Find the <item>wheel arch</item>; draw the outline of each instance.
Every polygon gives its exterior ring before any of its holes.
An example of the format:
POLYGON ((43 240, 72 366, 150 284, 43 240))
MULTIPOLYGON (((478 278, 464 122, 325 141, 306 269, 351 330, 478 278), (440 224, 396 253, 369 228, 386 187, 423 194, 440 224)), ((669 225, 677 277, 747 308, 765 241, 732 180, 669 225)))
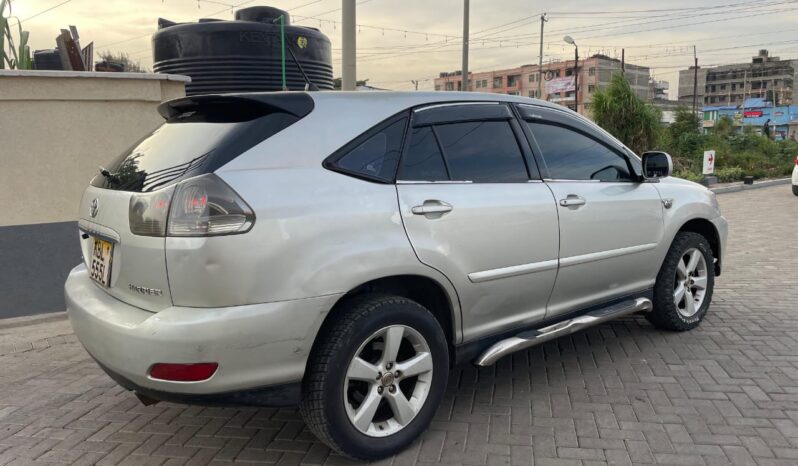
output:
POLYGON ((677 231, 677 235, 680 232, 691 232, 699 234, 706 238, 709 244, 715 259, 714 267, 716 276, 721 275, 721 252, 721 242, 719 232, 712 222, 704 218, 694 218, 684 223, 677 231))
POLYGON ((458 315, 459 307, 457 296, 453 296, 442 283, 428 276, 411 274, 394 275, 377 278, 361 284, 353 288, 338 299, 324 318, 318 331, 313 346, 315 348, 317 340, 345 308, 347 302, 355 297, 373 293, 388 294, 399 296, 415 301, 429 310, 441 325, 450 348, 450 355, 454 355, 454 348, 460 336, 460 320, 458 315))

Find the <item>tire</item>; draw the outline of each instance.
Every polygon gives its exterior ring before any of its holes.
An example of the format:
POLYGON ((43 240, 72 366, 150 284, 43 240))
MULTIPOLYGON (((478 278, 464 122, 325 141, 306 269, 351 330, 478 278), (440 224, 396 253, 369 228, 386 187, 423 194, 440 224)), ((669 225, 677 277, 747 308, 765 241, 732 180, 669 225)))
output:
POLYGON ((333 450, 354 459, 369 460, 384 458, 399 452, 409 445, 428 427, 443 396, 448 378, 449 362, 448 346, 443 329, 430 311, 412 300, 390 295, 369 295, 353 298, 329 324, 325 323, 311 354, 304 379, 300 412, 310 430, 333 450), (396 350, 397 358, 386 357, 385 342, 395 342, 401 328, 401 337, 396 350), (407 376, 398 370, 405 367, 408 373, 427 368, 431 362, 430 371, 407 376), (373 407, 370 422, 359 408, 373 407), (395 409, 403 414, 397 417, 395 409), (419 361, 411 367, 411 361, 419 361))
POLYGON ((798 196, 798 185, 792 185, 792 191, 795 196, 798 196))
POLYGON ((714 287, 714 259, 712 251, 706 238, 699 234, 691 232, 680 232, 676 236, 658 274, 654 288, 653 310, 645 316, 653 325, 660 329, 675 331, 691 330, 699 325, 705 316, 710 305, 714 287), (690 271, 692 259, 697 261, 695 269, 690 271), (686 290, 681 299, 678 298, 682 289, 686 290), (692 305, 688 300, 692 299, 692 305))

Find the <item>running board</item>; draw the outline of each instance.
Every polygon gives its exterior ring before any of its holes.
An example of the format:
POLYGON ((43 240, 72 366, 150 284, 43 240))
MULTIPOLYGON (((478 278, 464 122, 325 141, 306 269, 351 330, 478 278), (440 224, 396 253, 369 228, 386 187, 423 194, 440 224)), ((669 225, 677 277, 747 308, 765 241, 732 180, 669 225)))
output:
POLYGON ((637 298, 596 310, 575 318, 556 323, 540 329, 522 332, 515 336, 500 341, 491 346, 476 359, 475 364, 483 367, 492 365, 499 359, 505 355, 532 347, 562 336, 574 333, 585 328, 589 327, 630 314, 642 312, 649 312, 652 308, 652 302, 646 298, 637 298))

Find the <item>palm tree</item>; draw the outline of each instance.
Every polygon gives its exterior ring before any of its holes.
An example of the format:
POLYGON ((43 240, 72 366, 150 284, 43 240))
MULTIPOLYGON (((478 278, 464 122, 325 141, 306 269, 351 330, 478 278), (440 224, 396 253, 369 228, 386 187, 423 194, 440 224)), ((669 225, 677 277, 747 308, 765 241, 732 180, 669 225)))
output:
POLYGON ((610 85, 605 89, 595 93, 592 102, 592 117, 595 122, 626 145, 635 152, 639 154, 647 150, 653 149, 657 142, 661 128, 661 115, 659 110, 637 97, 633 91, 628 81, 620 74, 615 74, 612 78, 610 85))

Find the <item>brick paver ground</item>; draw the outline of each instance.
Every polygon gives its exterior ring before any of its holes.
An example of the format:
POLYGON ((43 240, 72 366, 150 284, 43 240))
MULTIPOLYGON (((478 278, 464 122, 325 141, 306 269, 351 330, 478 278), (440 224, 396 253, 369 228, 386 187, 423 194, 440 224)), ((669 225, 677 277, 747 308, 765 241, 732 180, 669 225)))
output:
MULTIPOLYGON (((645 463, 715 465, 742 464, 798 464, 798 239, 798 202, 787 185, 720 196, 722 207, 732 226, 724 273, 717 283, 714 302, 704 324, 696 331, 680 334, 654 330, 643 318, 631 317, 586 331, 501 360, 493 369, 460 368, 451 373, 449 391, 430 430, 406 452, 382 464, 458 464, 481 465, 529 464, 584 465, 645 463)), ((348 462, 332 454, 308 432, 295 409, 222 409, 163 404, 145 407, 102 373, 60 322, 15 329, 0 336, 0 347, 13 340, 0 354, 0 465, 41 464, 168 465, 240 462, 291 464, 336 464, 348 462)))

